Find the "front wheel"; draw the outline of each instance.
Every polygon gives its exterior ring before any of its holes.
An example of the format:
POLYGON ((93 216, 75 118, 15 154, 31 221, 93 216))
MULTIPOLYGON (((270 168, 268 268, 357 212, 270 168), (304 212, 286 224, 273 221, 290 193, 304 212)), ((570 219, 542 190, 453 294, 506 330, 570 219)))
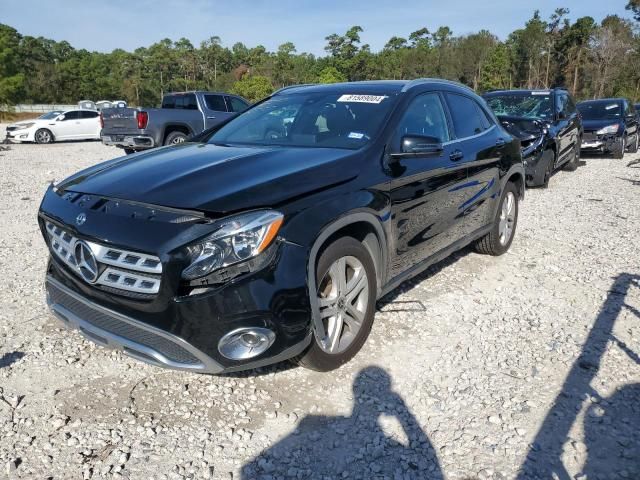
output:
POLYGON ((573 171, 577 170, 580 161, 581 147, 581 140, 578 140, 578 143, 574 147, 573 158, 565 165, 564 169, 567 171, 573 171))
POLYGON ((47 129, 40 129, 35 132, 34 138, 36 143, 41 144, 45 144, 52 143, 53 141, 53 136, 51 132, 47 129))
POLYGON ((640 138, 640 133, 635 133, 633 142, 629 145, 628 150, 629 153, 637 153, 639 148, 640 138))
POLYGON ((294 361, 304 367, 318 371, 329 371, 337 368, 350 360, 361 349, 371 330, 375 311, 376 293, 376 280, 374 264, 364 244, 351 237, 343 237, 328 246, 321 255, 317 263, 316 274, 317 289, 315 293, 323 330, 319 332, 313 324, 314 338, 309 348, 294 361))
POLYGON ((613 148, 612 153, 614 158, 617 159, 623 159, 626 147, 626 138, 624 137, 620 137, 622 138, 617 139, 613 148))
POLYGON ((504 254, 510 247, 514 237, 516 229, 518 216, 518 193, 516 185, 510 181, 506 185, 501 198, 497 213, 492 226, 490 232, 476 242, 475 247, 479 253, 497 256, 504 254))

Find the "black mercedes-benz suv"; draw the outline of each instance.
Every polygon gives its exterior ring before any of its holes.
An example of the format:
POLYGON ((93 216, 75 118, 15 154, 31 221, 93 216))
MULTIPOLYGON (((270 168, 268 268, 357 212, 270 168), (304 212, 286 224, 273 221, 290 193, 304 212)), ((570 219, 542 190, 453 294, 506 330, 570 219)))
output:
POLYGON ((506 130, 521 140, 525 165, 527 186, 536 187, 547 187, 551 176, 555 170, 562 168, 574 172, 579 165, 581 139, 583 132, 582 123, 574 102, 567 90, 559 88, 544 90, 503 90, 486 93, 484 97, 506 130))
POLYGON ((47 301, 56 316, 91 340, 152 364, 183 370, 214 373, 245 369, 289 359, 316 370, 333 370, 353 357, 365 342, 373 322, 376 300, 431 264, 472 242, 480 252, 499 256, 510 247, 516 227, 519 201, 524 195, 524 174, 519 141, 511 137, 500 125, 483 100, 466 87, 446 81, 424 79, 291 87, 280 91, 193 141, 112 160, 79 172, 47 190, 39 212, 39 224, 51 254, 46 274, 47 301))

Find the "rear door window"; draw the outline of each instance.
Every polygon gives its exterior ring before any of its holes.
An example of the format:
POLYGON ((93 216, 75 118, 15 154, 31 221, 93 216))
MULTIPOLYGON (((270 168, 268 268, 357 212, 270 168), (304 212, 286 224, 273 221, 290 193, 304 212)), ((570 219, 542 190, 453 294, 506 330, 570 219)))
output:
POLYGON ((208 109, 215 111, 226 112, 227 108, 224 99, 223 95, 217 95, 209 94, 204 96, 205 102, 208 109))
POLYGON ((76 120, 80 118, 80 111, 70 111, 68 112, 64 113, 65 117, 63 121, 74 120, 76 120))
POLYGON ((81 111, 80 114, 80 118, 85 119, 90 119, 98 117, 98 112, 88 111, 81 111))
POLYGON ((468 97, 458 94, 446 93, 446 97, 453 123, 454 130, 457 138, 464 138, 473 136, 481 133, 487 129, 486 120, 483 122, 479 109, 474 100, 468 97))
POLYGON ((227 103, 230 107, 229 110, 233 112, 241 112, 247 109, 248 105, 244 102, 237 98, 233 97, 226 97, 227 101, 227 103))

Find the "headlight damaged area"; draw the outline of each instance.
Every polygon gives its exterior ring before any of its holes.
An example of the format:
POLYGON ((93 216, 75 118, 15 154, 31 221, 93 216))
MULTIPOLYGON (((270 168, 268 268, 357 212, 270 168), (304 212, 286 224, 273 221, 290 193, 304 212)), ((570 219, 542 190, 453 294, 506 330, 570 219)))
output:
POLYGON ((526 160, 540 151, 544 148, 549 130, 549 126, 545 121, 534 119, 527 119, 515 117, 499 117, 500 122, 509 133, 520 140, 521 144, 523 159, 526 160))

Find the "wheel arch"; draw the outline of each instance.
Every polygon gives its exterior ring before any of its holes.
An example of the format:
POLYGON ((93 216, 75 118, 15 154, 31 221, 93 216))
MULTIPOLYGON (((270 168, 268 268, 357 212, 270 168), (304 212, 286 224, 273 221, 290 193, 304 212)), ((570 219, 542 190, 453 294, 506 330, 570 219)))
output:
POLYGON ((319 314, 319 309, 316 297, 313 293, 317 290, 315 272, 318 259, 324 249, 338 238, 345 236, 351 236, 362 242, 372 258, 376 272, 376 283, 377 287, 376 298, 380 296, 386 277, 386 270, 388 255, 388 251, 385 232, 380 220, 373 213, 362 211, 345 213, 324 227, 316 238, 310 249, 307 268, 307 278, 313 323, 321 321, 319 314))
POLYGON ((176 131, 180 131, 188 136, 192 135, 193 133, 191 129, 187 124, 179 123, 171 123, 166 125, 163 131, 161 139, 162 139, 162 146, 170 134, 176 131))

